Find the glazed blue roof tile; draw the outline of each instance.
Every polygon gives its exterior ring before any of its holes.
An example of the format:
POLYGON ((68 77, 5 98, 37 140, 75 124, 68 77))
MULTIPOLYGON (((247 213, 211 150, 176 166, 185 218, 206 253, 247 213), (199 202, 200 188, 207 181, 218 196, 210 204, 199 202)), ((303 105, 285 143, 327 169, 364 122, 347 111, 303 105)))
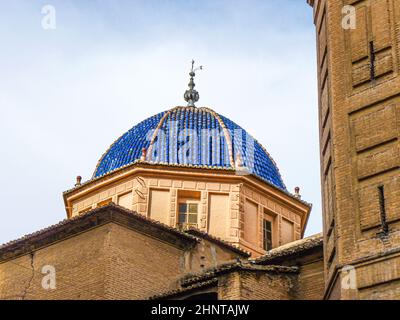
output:
POLYGON ((240 162, 250 173, 281 189, 286 190, 277 166, 263 147, 238 125, 229 119, 207 108, 183 107, 177 107, 153 116, 139 123, 114 142, 99 161, 94 174, 94 178, 102 176, 122 167, 141 159, 143 147, 147 150, 146 162, 176 165, 189 165, 201 167, 224 168, 234 168, 240 162))

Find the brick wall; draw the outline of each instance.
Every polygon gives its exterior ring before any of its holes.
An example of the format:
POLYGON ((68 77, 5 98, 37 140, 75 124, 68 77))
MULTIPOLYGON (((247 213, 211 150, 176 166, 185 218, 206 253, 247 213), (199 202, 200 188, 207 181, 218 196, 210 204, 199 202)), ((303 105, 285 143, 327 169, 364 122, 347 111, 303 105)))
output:
POLYGON ((324 279, 324 275, 323 260, 319 258, 319 260, 307 263, 300 266, 299 274, 297 278, 295 299, 304 300, 322 300, 324 295, 324 288, 325 284, 324 279))
POLYGON ((295 287, 297 275, 295 274, 282 274, 254 271, 237 271, 218 276, 218 300, 287 300, 292 299, 292 291, 295 287))
POLYGON ((29 254, 23 256, 15 259, 0 263, 0 299, 103 299, 105 295, 104 281, 106 272, 105 245, 111 227, 107 225, 55 244, 34 252, 33 257, 29 254), (42 280, 45 275, 41 273, 42 269, 46 265, 51 265, 55 267, 56 273, 56 290, 44 290, 41 285, 42 280))
MULTIPOLYGON (((317 35, 320 144, 321 156, 321 178, 323 199, 326 287, 328 297, 352 299, 369 297, 365 288, 361 288, 361 284, 373 269, 374 256, 382 258, 400 247, 400 213, 398 209, 400 201, 400 141, 400 79, 399 75, 400 59, 400 2, 396 0, 316 0, 313 4, 317 35), (340 285, 342 275, 341 268, 346 265, 353 265, 357 270, 358 290, 343 289, 340 285), (345 5, 351 5, 355 8, 356 29, 346 29, 342 27, 344 15, 342 11, 345 5), (383 197, 380 193, 380 186, 384 188, 383 197), (385 235, 385 225, 389 231, 385 235), (364 266, 367 260, 369 267, 364 266)), ((388 262, 385 269, 389 274, 394 265, 388 262)), ((371 284, 376 292, 380 291, 376 282, 371 284)), ((392 290, 391 298, 396 295, 397 290, 392 290)), ((389 281, 397 281, 396 275, 389 281)), ((379 292, 373 296, 379 298, 379 292)))
POLYGON ((79 234, 35 251, 33 255, 28 254, 0 263, 0 299, 143 299, 155 294, 178 287, 177 280, 185 274, 199 271, 203 268, 213 267, 218 263, 229 261, 235 258, 237 254, 203 239, 197 247, 185 251, 153 237, 135 231, 114 223, 110 223, 79 234), (40 273, 45 265, 55 266, 56 276, 56 290, 44 290, 41 284, 45 274, 40 273))
POLYGON ((142 299, 160 292, 169 290, 176 287, 178 278, 185 270, 185 266, 180 263, 184 254, 182 251, 158 240, 132 231, 121 226, 113 224, 110 226, 109 237, 105 243, 106 261, 105 293, 106 299, 142 299))
POLYGON ((240 271, 240 299, 247 300, 287 300, 292 298, 292 291, 297 275, 273 274, 262 272, 252 272, 240 271))
POLYGON ((220 276, 218 279, 218 299, 221 300, 239 300, 241 297, 241 285, 240 276, 239 272, 233 272, 220 276))

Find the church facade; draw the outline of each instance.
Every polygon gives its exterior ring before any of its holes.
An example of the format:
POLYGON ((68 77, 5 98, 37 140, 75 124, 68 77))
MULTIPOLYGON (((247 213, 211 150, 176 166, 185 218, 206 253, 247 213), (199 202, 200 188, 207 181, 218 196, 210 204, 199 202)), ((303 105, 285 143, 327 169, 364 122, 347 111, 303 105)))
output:
POLYGON ((214 300, 243 299, 400 299, 400 253, 398 224, 400 220, 399 149, 400 117, 399 108, 400 81, 398 75, 400 44, 400 4, 395 0, 307 0, 313 8, 317 34, 321 160, 321 175, 323 202, 323 233, 303 238, 312 205, 302 199, 298 187, 293 193, 287 190, 276 163, 264 147, 235 122, 209 108, 195 106, 199 99, 194 82, 196 70, 192 62, 189 87, 184 95, 187 105, 174 107, 142 121, 116 140, 98 161, 91 179, 85 182, 78 176, 74 188, 63 192, 67 220, 6 244, 0 247, 0 299, 207 299, 214 300))

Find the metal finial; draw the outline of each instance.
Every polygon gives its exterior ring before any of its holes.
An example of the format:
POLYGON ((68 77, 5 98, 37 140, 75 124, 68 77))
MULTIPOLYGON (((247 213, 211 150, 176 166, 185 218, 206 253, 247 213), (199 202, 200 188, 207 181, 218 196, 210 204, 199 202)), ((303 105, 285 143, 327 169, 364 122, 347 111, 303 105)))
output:
POLYGON ((194 81, 195 73, 197 70, 201 70, 204 68, 201 66, 197 68, 194 68, 194 64, 195 62, 196 61, 192 60, 191 70, 189 74, 190 78, 190 80, 188 85, 190 90, 186 90, 184 94, 184 98, 185 100, 188 104, 188 106, 194 107, 196 102, 199 100, 199 93, 195 90, 194 89, 195 85, 194 81))

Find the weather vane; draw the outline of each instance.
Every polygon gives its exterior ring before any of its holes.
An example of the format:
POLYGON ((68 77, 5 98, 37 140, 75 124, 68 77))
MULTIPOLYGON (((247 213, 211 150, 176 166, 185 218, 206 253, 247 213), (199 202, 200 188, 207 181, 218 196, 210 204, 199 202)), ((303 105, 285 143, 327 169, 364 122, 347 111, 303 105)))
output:
POLYGON ((195 89, 194 91, 195 84, 194 82, 195 72, 203 69, 203 65, 196 68, 194 68, 194 64, 195 62, 193 59, 190 74, 189 72, 190 80, 190 81, 188 85, 190 90, 186 90, 184 96, 185 101, 189 104, 186 104, 191 107, 195 107, 195 103, 200 99, 199 94, 195 89))

